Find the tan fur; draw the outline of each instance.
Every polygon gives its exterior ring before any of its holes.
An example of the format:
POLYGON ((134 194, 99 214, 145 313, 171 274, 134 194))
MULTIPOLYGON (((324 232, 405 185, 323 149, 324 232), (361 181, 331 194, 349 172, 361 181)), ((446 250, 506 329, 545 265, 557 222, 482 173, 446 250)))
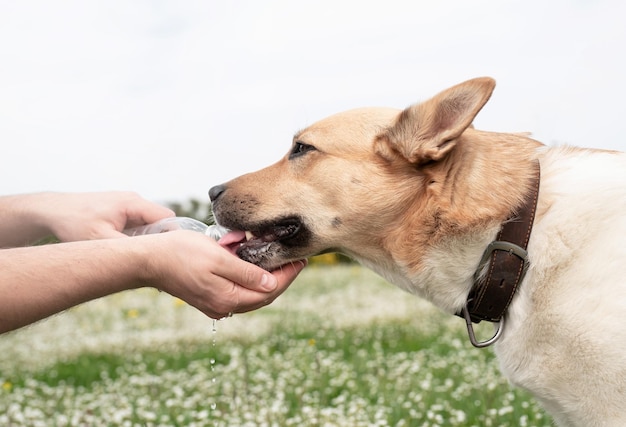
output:
POLYGON ((376 108, 359 109, 333 115, 295 134, 293 152, 268 168, 236 178, 212 192, 214 213, 221 224, 245 230, 280 223, 282 217, 297 218, 301 231, 290 239, 268 243, 262 258, 252 260, 268 268, 321 252, 336 251, 347 253, 403 289, 428 299, 449 313, 458 312, 466 301, 477 265, 486 246, 493 240, 503 222, 512 217, 528 193, 533 162, 540 161, 542 176, 536 219, 529 245, 531 267, 507 314, 507 326, 497 350, 504 371, 513 382, 534 392, 562 426, 626 426, 626 333, 612 330, 618 342, 610 352, 604 347, 611 337, 598 338, 585 329, 591 324, 603 325, 599 333, 607 333, 612 324, 597 317, 583 321, 571 314, 572 302, 596 316, 602 316, 602 287, 612 287, 606 307, 624 326, 626 306, 626 243, 621 235, 626 234, 626 155, 614 152, 565 148, 548 148, 522 134, 493 133, 474 129, 471 122, 490 97, 496 82, 489 78, 478 78, 447 89, 431 99, 403 110, 376 108), (600 276, 586 260, 592 258, 602 272, 601 282, 586 290, 600 276), (604 232, 605 223, 611 223, 618 233, 604 232), (296 152, 305 143, 306 153, 296 152), (595 306, 583 308, 592 299, 595 306))

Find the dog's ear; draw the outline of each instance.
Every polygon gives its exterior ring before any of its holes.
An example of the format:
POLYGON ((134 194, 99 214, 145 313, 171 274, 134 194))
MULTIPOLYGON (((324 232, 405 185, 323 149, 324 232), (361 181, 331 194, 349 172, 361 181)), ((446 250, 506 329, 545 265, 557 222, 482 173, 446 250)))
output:
POLYGON ((411 106, 400 113, 395 123, 379 135, 376 144, 376 151, 384 158, 391 160, 399 154, 413 164, 420 165, 441 160, 454 148, 457 138, 471 125, 474 118, 488 100, 495 86, 495 81, 487 77, 473 79, 447 89, 425 102, 411 106))

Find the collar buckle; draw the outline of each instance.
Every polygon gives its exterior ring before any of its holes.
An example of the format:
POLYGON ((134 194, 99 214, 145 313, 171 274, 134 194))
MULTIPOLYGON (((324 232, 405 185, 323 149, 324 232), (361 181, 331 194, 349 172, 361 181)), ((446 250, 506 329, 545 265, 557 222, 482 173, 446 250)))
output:
POLYGON ((477 340, 474 332, 472 319, 466 303, 466 305, 462 309, 462 313, 465 320, 468 333, 469 339, 472 345, 477 348, 484 348, 489 346, 495 343, 501 336, 502 332, 504 328, 504 317, 503 315, 499 321, 494 323, 496 330, 493 336, 487 340, 481 341, 477 340))

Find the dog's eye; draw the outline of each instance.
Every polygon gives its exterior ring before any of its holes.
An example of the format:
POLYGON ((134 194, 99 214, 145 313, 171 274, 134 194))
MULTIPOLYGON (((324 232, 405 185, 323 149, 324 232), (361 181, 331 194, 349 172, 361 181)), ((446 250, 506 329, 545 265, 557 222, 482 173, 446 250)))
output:
POLYGON ((310 151, 313 151, 317 149, 313 146, 299 141, 295 141, 294 145, 290 154, 289 158, 293 158, 304 154, 310 151))

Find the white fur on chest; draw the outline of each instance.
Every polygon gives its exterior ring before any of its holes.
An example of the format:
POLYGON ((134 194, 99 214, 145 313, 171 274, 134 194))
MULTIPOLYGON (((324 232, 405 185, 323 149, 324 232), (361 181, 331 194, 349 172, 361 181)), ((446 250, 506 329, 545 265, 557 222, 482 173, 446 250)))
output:
POLYGON ((626 285, 626 155, 607 152, 561 148, 546 149, 541 158, 542 176, 538 213, 529 244, 530 269, 507 315, 507 325, 502 341, 495 346, 502 370, 512 382, 530 390, 539 398, 561 424, 571 426, 626 425, 626 285))

